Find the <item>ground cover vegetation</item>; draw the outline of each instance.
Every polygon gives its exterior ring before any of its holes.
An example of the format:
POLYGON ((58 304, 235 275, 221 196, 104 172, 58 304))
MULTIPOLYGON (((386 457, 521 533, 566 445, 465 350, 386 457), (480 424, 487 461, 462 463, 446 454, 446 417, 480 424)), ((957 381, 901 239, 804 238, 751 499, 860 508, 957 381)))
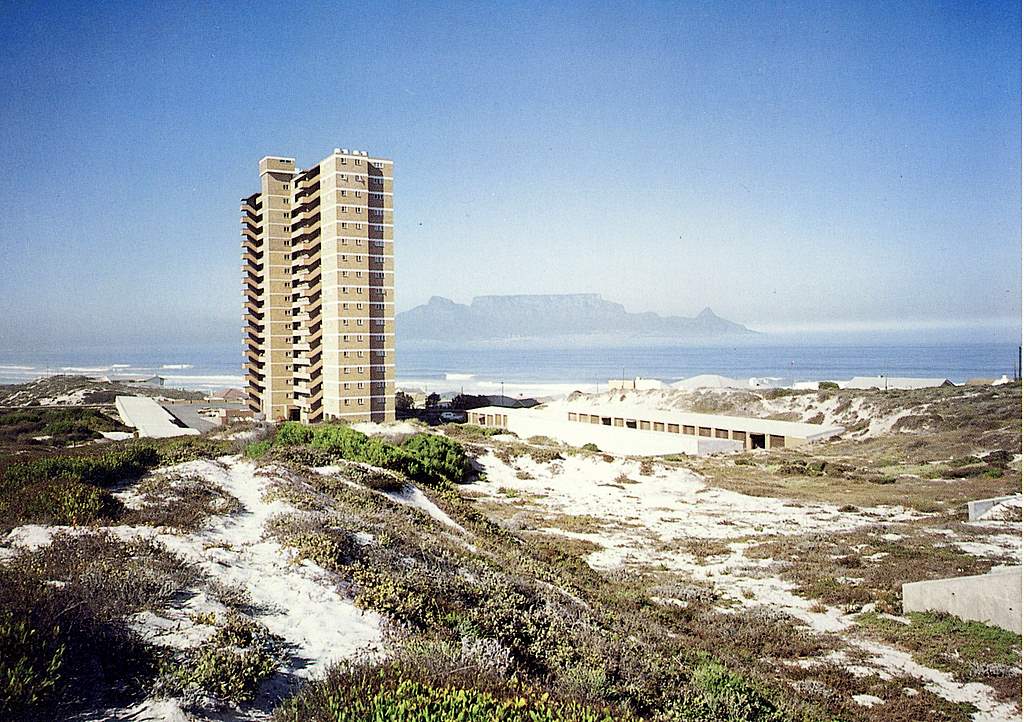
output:
MULTIPOLYGON (((346 466, 319 472, 269 451, 263 458, 266 473, 276 478, 271 494, 289 500, 297 511, 276 518, 270 528, 276 539, 335 574, 353 591, 356 604, 381 614, 393 631, 387 659, 353 660, 311 684, 277 711, 278 720, 421 719, 502 719, 829 720, 839 717, 864 718, 864 709, 850 700, 853 694, 873 694, 893 703, 900 712, 889 719, 965 720, 964 710, 939 698, 917 681, 845 676, 817 697, 799 691, 811 673, 794 661, 818 659, 842 644, 835 636, 815 633, 790 616, 763 608, 739 613, 719 607, 713 591, 650 571, 600 573, 582 561, 594 546, 536 532, 516 533, 486 517, 477 503, 448 480, 422 487, 432 501, 467 535, 350 477, 346 466), (281 462, 288 464, 288 475, 275 470, 281 462)), ((358 458, 359 438, 346 434, 346 441, 330 442, 350 458, 358 458)), ((289 430, 287 448, 313 447, 313 430, 295 442, 289 430)))
POLYGON ((126 427, 99 409, 83 407, 67 407, 63 408, 12 408, 0 410, 0 446, 10 448, 38 446, 42 445, 67 446, 103 438, 101 431, 127 431, 126 427))
MULTIPOLYGON (((858 657, 840 635, 814 631, 783 611, 724 599, 711 583, 650 566, 598 572, 585 562, 595 543, 545 532, 540 519, 519 529, 462 486, 476 474, 475 454, 556 467, 570 454, 608 455, 563 447, 544 439, 510 440, 482 432, 369 436, 339 423, 310 427, 287 423, 241 442, 202 436, 174 440, 118 442, 95 447, 22 449, 0 458, 0 531, 29 522, 79 526, 35 550, 25 549, 0 559, 0 718, 57 719, 90 710, 133 703, 154 691, 195 702, 209 696, 237 705, 251 703, 284 663, 283 643, 258 622, 243 593, 214 584, 155 542, 121 539, 101 530, 106 524, 150 525, 189 535, 212 516, 232 514, 239 502, 210 479, 160 467, 235 453, 255 463, 268 483, 267 499, 282 499, 290 508, 266 525, 269 536, 327 572, 361 606, 384 619, 384 653, 357 657, 334 667, 277 706, 275 722, 315 720, 656 720, 667 721, 968 720, 973 709, 941 698, 921 678, 855 673, 832 659, 858 657), (227 614, 202 617, 210 632, 199 645, 173 653, 151 646, 129 622, 134 614, 167 610, 202 586, 230 609, 227 614), (864 707, 854 697, 867 695, 882 702, 864 707), (136 500, 128 506, 120 500, 127 488, 136 500)), ((724 488, 811 501, 840 499, 851 512, 872 504, 908 503, 925 514, 919 518, 835 534, 741 539, 747 556, 764 561, 809 600, 858 611, 857 626, 864 634, 907 650, 920 662, 991 686, 1008 700, 1019 701, 1020 637, 933 614, 895 621, 884 613, 898 610, 898 580, 985 570, 994 563, 944 542, 936 527, 982 538, 1007 529, 970 526, 950 507, 985 490, 1009 489, 1021 443, 1001 413, 972 427, 942 429, 947 419, 874 438, 823 445, 806 452, 770 452, 718 459, 649 460, 613 484, 640 494, 646 477, 663 466, 692 468, 724 488), (945 434, 955 442, 951 449, 930 438, 945 434)), ((691 541, 683 551, 701 563, 723 558, 733 540, 691 541)), ((581 532, 604 530, 609 522, 593 516, 564 514, 551 525, 581 532)), ((945 392, 928 398, 940 418, 962 401, 945 392)), ((540 499, 507 488, 508 507, 540 499)))
POLYGON ((194 571, 160 546, 146 541, 125 542, 102 532, 55 536, 50 544, 35 551, 24 551, 0 564, 0 719, 62 719, 79 710, 126 703, 144 696, 157 671, 157 653, 127 623, 132 614, 172 603, 178 590, 194 582, 194 571))

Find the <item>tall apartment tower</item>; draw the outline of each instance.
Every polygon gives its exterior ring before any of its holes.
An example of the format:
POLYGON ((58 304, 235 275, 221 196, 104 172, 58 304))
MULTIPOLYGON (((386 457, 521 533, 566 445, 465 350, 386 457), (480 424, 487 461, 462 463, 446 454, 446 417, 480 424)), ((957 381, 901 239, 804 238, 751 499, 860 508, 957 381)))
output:
POLYGON ((305 171, 297 169, 293 158, 266 156, 259 161, 260 191, 242 200, 242 257, 243 261, 245 370, 250 409, 270 420, 303 420, 392 421, 394 417, 394 289, 392 161, 368 156, 366 152, 335 149, 333 153, 305 171))

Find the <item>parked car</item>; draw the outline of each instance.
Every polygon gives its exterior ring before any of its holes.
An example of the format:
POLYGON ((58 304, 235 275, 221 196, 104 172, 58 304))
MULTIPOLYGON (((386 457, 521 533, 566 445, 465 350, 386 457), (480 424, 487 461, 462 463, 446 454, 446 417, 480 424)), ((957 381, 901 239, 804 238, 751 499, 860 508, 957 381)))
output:
POLYGON ((465 416, 462 412, 454 411, 443 411, 440 415, 440 420, 444 422, 461 422, 465 420, 465 416))

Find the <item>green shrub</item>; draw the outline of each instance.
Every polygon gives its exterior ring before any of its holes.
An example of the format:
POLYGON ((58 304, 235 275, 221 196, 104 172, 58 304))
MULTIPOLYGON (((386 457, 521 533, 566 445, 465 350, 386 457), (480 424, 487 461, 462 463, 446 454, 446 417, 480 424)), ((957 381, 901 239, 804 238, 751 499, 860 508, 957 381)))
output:
POLYGON ((102 519, 116 519, 123 510, 123 505, 105 489, 75 481, 58 479, 21 486, 0 498, 0 525, 12 526, 25 523, 48 523, 66 525, 86 525, 102 519))
POLYGON ((107 486, 126 479, 136 478, 161 462, 160 455, 152 445, 134 444, 119 450, 87 455, 57 455, 8 465, 3 471, 0 492, 38 481, 50 479, 67 479, 100 486, 107 486))
POLYGON ((392 445, 378 438, 373 438, 368 441, 363 449, 361 460, 370 465, 386 469, 402 471, 408 467, 411 457, 403 448, 392 445))
POLYGON ((210 459, 234 452, 232 446, 228 441, 199 436, 181 436, 161 442, 158 448, 161 465, 169 465, 204 459, 210 459))
POLYGON ((510 432, 504 429, 493 427, 482 427, 478 425, 466 423, 467 424, 449 423, 442 427, 445 434, 454 438, 473 439, 482 439, 501 434, 509 434, 510 432))
POLYGON ((275 722, 296 722, 313 719, 335 722, 449 722, 455 720, 471 722, 609 722, 634 719, 629 714, 613 715, 609 710, 588 706, 578 702, 553 700, 548 694, 524 685, 506 682, 488 677, 471 685, 466 674, 457 671, 450 676, 433 675, 403 670, 400 665, 387 663, 378 667, 345 663, 331 670, 325 680, 313 683, 277 710, 274 717, 275 722))
POLYGON ((0 611, 0 718, 13 719, 17 714, 42 703, 54 692, 60 680, 60 673, 63 662, 64 646, 58 642, 59 628, 55 627, 48 632, 41 633, 24 617, 15 617, 14 613, 0 611))
POLYGON ((595 444, 591 442, 585 444, 580 448, 586 451, 596 452, 600 452, 600 448, 595 444))
POLYGON ((427 484, 462 483, 470 472, 469 461, 462 446, 453 440, 437 434, 419 433, 409 438, 399 447, 378 437, 372 438, 343 424, 324 424, 312 427, 293 422, 286 422, 279 428, 274 443, 277 448, 298 446, 308 444, 311 451, 325 453, 333 457, 399 472, 411 478, 427 484))
POLYGON ((471 468, 463 447, 453 440, 443 436, 421 433, 407 439, 402 448, 411 455, 411 459, 404 470, 409 477, 430 484, 435 484, 443 482, 463 483, 469 475, 471 468))
POLYGON ((54 519, 58 524, 73 525, 88 524, 103 517, 110 518, 116 517, 122 507, 121 503, 106 490, 86 484, 70 481, 60 484, 51 486, 46 501, 53 514, 54 519))
POLYGON ((272 445, 270 441, 259 441, 250 443, 245 447, 244 454, 248 459, 258 459, 265 455, 270 449, 272 445))
POLYGON ((307 425, 297 422, 289 421, 283 423, 277 430, 274 439, 275 445, 291 446, 309 443, 313 436, 313 430, 307 425))
POLYGON ((670 719, 693 721, 720 720, 751 722, 784 722, 786 717, 767 696, 745 679, 716 662, 707 662, 699 665, 692 672, 689 688, 681 704, 677 704, 671 711, 670 719))
POLYGON ((165 666, 161 673, 160 687, 173 694, 207 693, 222 700, 238 703, 251 699, 264 681, 276 670, 280 663, 280 640, 272 635, 263 625, 249 618, 234 613, 210 638, 196 649, 188 652, 177 662, 165 666))
POLYGON ((332 452, 346 459, 357 461, 362 460, 364 450, 368 441, 368 436, 347 426, 338 424, 323 424, 312 429, 310 445, 314 448, 332 452))
POLYGON ((818 390, 839 390, 839 386, 838 383, 829 381, 820 381, 818 384, 818 390))

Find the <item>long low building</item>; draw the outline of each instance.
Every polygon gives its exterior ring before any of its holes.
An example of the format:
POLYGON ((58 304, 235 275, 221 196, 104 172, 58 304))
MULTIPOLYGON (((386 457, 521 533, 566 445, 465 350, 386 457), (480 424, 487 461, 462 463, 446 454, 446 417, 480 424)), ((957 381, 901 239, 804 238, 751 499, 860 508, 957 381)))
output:
POLYGON ((844 427, 746 417, 737 417, 638 407, 594 406, 569 404, 527 410, 498 407, 487 407, 469 411, 469 422, 483 426, 508 429, 522 436, 545 435, 573 445, 593 443, 603 450, 623 454, 664 454, 683 453, 697 455, 759 449, 792 448, 816 441, 836 437, 845 431, 844 427))

